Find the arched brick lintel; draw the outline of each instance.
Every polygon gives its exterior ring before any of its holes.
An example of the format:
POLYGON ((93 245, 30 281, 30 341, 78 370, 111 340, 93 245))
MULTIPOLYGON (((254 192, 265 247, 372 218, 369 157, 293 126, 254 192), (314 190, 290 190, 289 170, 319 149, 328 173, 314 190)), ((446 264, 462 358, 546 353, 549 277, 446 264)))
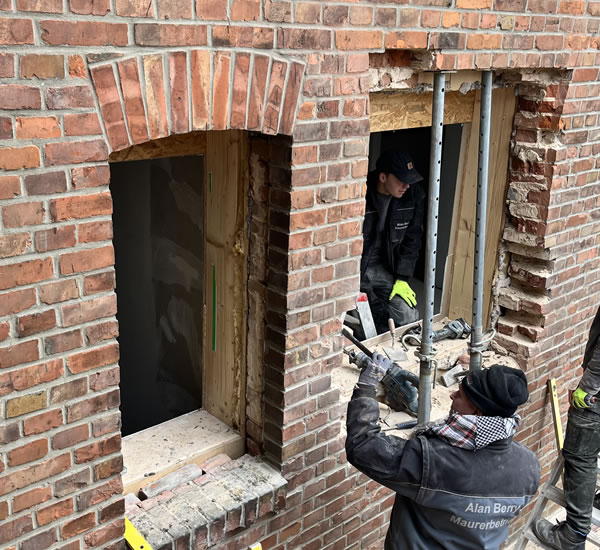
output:
POLYGON ((239 52, 228 50, 186 50, 141 55, 95 66, 90 69, 92 79, 111 153, 154 139, 201 130, 245 129, 272 135, 278 134, 291 135, 295 124, 298 102, 304 76, 305 64, 296 61, 261 53, 239 52))

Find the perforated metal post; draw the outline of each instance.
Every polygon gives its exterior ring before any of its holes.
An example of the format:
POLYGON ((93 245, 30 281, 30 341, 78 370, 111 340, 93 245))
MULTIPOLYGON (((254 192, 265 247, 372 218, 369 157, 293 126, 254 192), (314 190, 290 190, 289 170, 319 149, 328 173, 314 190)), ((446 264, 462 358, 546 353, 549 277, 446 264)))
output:
POLYGON ((425 295, 424 302, 422 336, 420 351, 419 400, 418 409, 418 424, 429 422, 431 406, 432 367, 433 353, 432 339, 434 307, 436 258, 440 185, 445 87, 445 73, 434 73, 434 81, 429 176, 428 211, 426 233, 426 254, 424 284, 425 295))
POLYGON ((481 369, 482 361, 481 347, 483 338, 483 298, 484 276, 485 242, 486 235, 488 174, 490 139, 490 131, 492 96, 492 71, 485 71, 482 75, 478 167, 475 246, 474 255, 472 325, 470 359, 470 370, 476 370, 481 369))

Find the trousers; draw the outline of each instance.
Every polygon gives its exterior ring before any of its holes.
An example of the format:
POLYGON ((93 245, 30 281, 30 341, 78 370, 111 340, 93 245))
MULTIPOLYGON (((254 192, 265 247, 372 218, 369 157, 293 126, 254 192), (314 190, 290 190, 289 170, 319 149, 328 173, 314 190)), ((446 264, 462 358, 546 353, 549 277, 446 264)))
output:
POLYGON ((600 403, 588 409, 581 409, 571 406, 568 413, 568 419, 563 450, 563 455, 565 463, 564 482, 564 493, 566 501, 567 521, 570 527, 587 536, 591 527, 591 518, 596 485, 598 458, 600 451, 600 403))
POLYGON ((420 315, 417 307, 411 307, 399 296, 394 296, 392 300, 388 300, 396 278, 386 268, 381 265, 372 265, 367 267, 361 278, 360 291, 366 293, 368 298, 375 326, 378 334, 388 331, 388 319, 392 318, 397 327, 411 323, 419 319, 420 315))

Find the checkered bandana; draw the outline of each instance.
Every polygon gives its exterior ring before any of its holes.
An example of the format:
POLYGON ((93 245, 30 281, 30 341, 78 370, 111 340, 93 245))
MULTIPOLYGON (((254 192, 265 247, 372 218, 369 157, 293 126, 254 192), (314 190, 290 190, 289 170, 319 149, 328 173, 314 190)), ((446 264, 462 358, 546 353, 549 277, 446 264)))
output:
POLYGON ((519 415, 515 414, 508 418, 493 416, 462 415, 457 413, 451 413, 447 419, 428 428, 425 433, 431 433, 443 439, 451 445, 469 450, 475 450, 485 447, 493 442, 513 436, 519 426, 521 419, 519 415))

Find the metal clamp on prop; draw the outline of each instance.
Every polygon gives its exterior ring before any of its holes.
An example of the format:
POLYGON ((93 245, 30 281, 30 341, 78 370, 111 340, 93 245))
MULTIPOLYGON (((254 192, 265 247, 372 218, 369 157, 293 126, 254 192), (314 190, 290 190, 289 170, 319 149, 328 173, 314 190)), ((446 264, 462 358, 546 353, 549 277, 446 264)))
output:
POLYGON ((436 384, 437 373, 438 367, 438 360, 434 358, 437 354, 437 350, 432 345, 432 349, 430 354, 422 354, 419 350, 415 350, 415 355, 419 360, 421 362, 425 362, 428 366, 429 371, 434 370, 432 386, 435 390, 436 384), (433 367, 430 365, 433 364, 433 367))
POLYGON ((494 338, 496 334, 496 330, 492 328, 483 333, 481 341, 473 343, 468 341, 467 346, 470 354, 477 353, 482 359, 482 354, 486 351, 489 344, 494 338))
POLYGON ((402 336, 402 338, 401 342, 405 351, 408 351, 408 347, 407 342, 408 340, 412 340, 418 342, 414 345, 421 345, 421 340, 419 336, 415 334, 406 334, 402 336))

